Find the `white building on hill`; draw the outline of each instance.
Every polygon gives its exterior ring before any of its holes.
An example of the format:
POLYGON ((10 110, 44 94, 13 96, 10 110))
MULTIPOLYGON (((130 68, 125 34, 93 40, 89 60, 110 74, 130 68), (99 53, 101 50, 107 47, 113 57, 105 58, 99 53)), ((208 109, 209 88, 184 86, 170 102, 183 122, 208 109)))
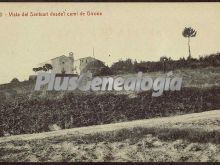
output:
POLYGON ((76 60, 74 60, 74 57, 72 51, 71 53, 70 51, 69 56, 62 55, 58 57, 51 59, 45 62, 39 64, 38 67, 42 67, 46 64, 51 64, 53 68, 51 71, 52 73, 56 73, 73 74, 81 74, 83 69, 88 65, 86 64, 88 64, 93 61, 96 61, 97 59, 90 57, 80 58, 76 60))

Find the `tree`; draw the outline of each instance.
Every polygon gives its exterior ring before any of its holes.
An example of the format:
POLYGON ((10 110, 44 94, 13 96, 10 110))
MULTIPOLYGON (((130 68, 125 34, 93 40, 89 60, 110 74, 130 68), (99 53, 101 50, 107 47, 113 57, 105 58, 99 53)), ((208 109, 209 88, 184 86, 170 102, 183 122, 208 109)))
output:
POLYGON ((32 70, 36 73, 38 70, 38 68, 33 68, 32 70))
POLYGON ((46 64, 44 65, 45 67, 48 71, 53 69, 52 65, 50 64, 46 64))
POLYGON ((190 60, 191 56, 190 43, 190 39, 191 37, 195 37, 197 33, 197 31, 190 27, 185 27, 182 33, 183 36, 187 38, 188 38, 188 43, 189 53, 189 57, 188 57, 190 60))
POLYGON ((132 60, 128 58, 129 59, 127 59, 123 61, 124 60, 120 60, 117 62, 113 63, 110 69, 115 73, 119 73, 123 72, 126 73, 130 73, 134 72, 134 66, 132 60))
POLYGON ((48 70, 44 64, 43 69, 43 71, 47 72, 48 70))
POLYGON ((53 69, 52 65, 47 63, 46 65, 45 63, 45 65, 41 67, 31 69, 35 72, 35 73, 39 71, 45 71, 46 72, 53 69))
POLYGON ((42 71, 43 69, 43 67, 38 67, 38 71, 42 71))
POLYGON ((11 83, 19 83, 19 82, 18 78, 13 78, 11 81, 11 83))
POLYGON ((163 56, 160 58, 160 62, 164 63, 163 64, 163 70, 165 74, 166 71, 166 63, 169 59, 165 56, 163 56))

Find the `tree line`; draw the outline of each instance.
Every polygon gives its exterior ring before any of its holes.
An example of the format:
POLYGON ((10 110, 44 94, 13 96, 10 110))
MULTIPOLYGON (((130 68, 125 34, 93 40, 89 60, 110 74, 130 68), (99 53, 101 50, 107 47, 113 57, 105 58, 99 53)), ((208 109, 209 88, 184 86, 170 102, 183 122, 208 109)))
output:
POLYGON ((186 58, 183 57, 178 59, 179 60, 174 60, 170 57, 162 56, 159 61, 142 61, 138 62, 129 58, 125 60, 119 60, 118 62, 112 63, 114 64, 110 67, 111 71, 115 74, 128 73, 133 73, 141 71, 142 72, 152 72, 161 71, 165 72, 170 70, 174 70, 184 68, 189 68, 193 69, 198 68, 202 68, 210 66, 216 67, 220 67, 220 53, 215 53, 217 54, 212 54, 208 56, 202 56, 197 59, 195 58, 190 57, 186 58))

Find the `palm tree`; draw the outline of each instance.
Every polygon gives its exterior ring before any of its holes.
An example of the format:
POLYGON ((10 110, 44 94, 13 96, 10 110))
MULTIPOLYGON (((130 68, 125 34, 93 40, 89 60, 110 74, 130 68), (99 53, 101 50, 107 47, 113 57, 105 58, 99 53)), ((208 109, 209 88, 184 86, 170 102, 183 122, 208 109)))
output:
POLYGON ((190 42, 190 38, 193 37, 195 37, 197 33, 197 31, 190 27, 185 27, 182 33, 183 36, 188 38, 188 43, 189 53, 189 57, 187 58, 191 58, 190 42))

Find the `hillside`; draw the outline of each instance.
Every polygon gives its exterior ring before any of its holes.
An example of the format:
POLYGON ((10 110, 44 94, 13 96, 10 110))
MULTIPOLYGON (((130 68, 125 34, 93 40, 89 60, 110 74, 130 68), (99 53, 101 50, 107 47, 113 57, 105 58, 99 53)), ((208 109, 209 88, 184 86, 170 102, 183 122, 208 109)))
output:
MULTIPOLYGON (((220 161, 219 138, 220 140, 220 119, 219 121, 220 110, 214 110, 220 108, 219 99, 220 101, 220 71, 219 67, 209 67, 201 69, 182 69, 173 71, 173 75, 179 76, 183 77, 183 86, 181 91, 166 91, 161 97, 152 97, 152 91, 142 92, 91 92, 85 93, 77 91, 71 92, 63 92, 47 91, 43 90, 38 92, 33 91, 34 85, 34 81, 29 81, 0 85, 0 92, 1 99, 0 110, 0 150, 0 161, 220 161)), ((164 74, 161 72, 151 72, 143 74, 152 77, 158 77, 164 74)), ((123 74, 121 75, 114 75, 124 77, 135 76, 135 74, 123 74)))
MULTIPOLYGON (((191 70, 189 69, 174 71, 174 75, 183 76, 183 86, 181 91, 167 91, 161 96, 156 98, 152 97, 152 91, 142 92, 138 93, 134 92, 96 92, 90 92, 86 93, 80 92, 65 92, 45 91, 33 92, 34 82, 21 82, 17 84, 7 84, 0 86, 1 97, 7 96, 6 98, 0 100, 0 136, 4 136, 43 132, 56 129, 64 129, 101 124, 105 124, 158 117, 172 116, 182 114, 187 114, 197 112, 201 112, 220 108, 219 99, 220 101, 220 90, 219 86, 220 72, 220 68, 203 68, 202 70, 198 69, 191 70)), ((161 76, 163 72, 153 72, 148 75, 150 76, 155 77, 161 76)), ((119 76, 127 77, 134 75, 128 74, 118 75, 119 76)))
POLYGON ((220 110, 216 110, 206 112, 189 114, 171 117, 158 118, 119 123, 69 129, 43 133, 27 135, 19 135, 8 137, 4 137, 0 138, 0 147, 1 151, 0 158, 1 161, 206 161, 216 161, 220 162, 220 140, 220 122, 219 118, 220 114, 220 110))
MULTIPOLYGON (((185 87, 203 87, 219 86, 220 84, 219 79, 220 81, 220 67, 205 67, 207 68, 187 69, 188 68, 174 70, 173 72, 173 76, 176 76, 183 77, 183 82, 182 86, 185 87)), ((12 83, 4 84, 0 85, 0 92, 2 100, 14 98, 17 96, 23 95, 27 95, 31 98, 35 96, 36 95, 43 97, 45 92, 44 90, 40 92, 34 92, 35 81, 25 81, 17 83, 12 83)), ((144 73, 143 76, 148 76, 154 78, 161 76, 164 76, 164 74, 161 70, 160 72, 152 72, 144 73)), ((132 73, 134 74, 128 73, 130 74, 113 75, 113 77, 121 76, 123 77, 127 77, 136 76, 136 74, 132 73)), ((74 91, 75 94, 78 91, 74 91)))
POLYGON ((151 92, 152 91, 139 93, 133 96, 122 94, 105 93, 97 95, 93 93, 80 95, 72 93, 68 93, 59 98, 49 98, 43 99, 44 98, 27 99, 25 95, 21 98, 13 100, 9 102, 2 103, 0 106, 0 118, 1 125, 0 136, 4 136, 22 134, 43 132, 55 129, 63 129, 93 125, 114 123, 124 121, 128 121, 158 117, 172 116, 180 114, 187 114, 197 112, 201 112, 220 108, 219 100, 220 96, 220 87, 215 87, 204 89, 192 88, 188 88, 184 88, 180 91, 168 91, 159 97, 152 97, 151 92))

